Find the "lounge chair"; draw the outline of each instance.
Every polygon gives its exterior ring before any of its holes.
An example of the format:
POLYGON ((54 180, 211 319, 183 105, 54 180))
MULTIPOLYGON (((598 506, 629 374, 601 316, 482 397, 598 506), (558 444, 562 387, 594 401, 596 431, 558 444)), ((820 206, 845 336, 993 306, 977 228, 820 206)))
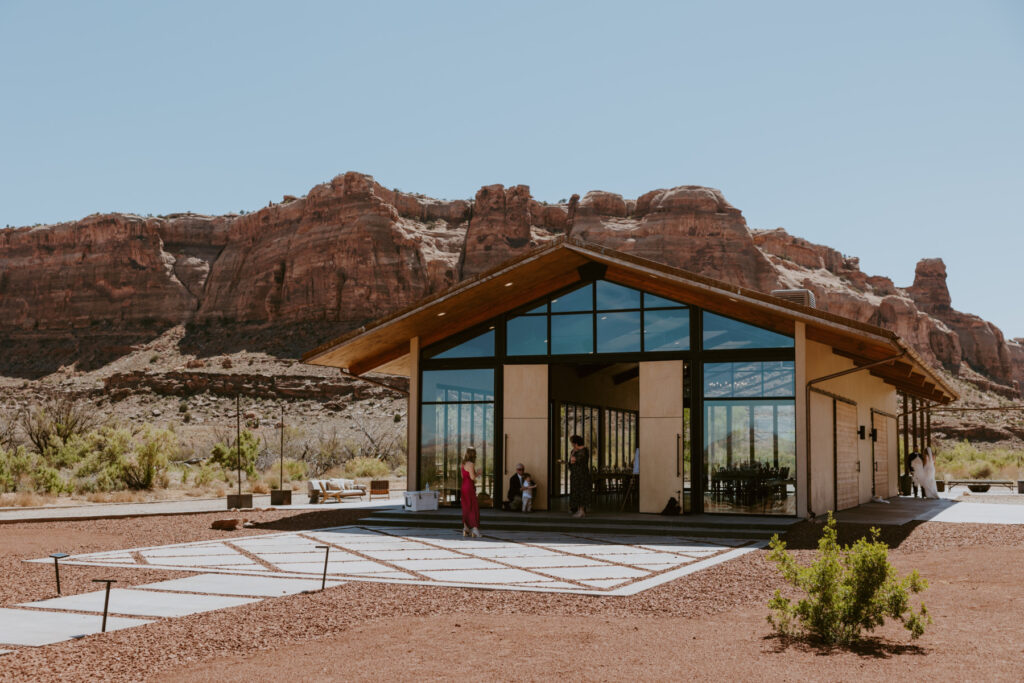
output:
POLYGON ((368 500, 372 500, 373 496, 383 496, 390 499, 389 480, 371 480, 368 500))

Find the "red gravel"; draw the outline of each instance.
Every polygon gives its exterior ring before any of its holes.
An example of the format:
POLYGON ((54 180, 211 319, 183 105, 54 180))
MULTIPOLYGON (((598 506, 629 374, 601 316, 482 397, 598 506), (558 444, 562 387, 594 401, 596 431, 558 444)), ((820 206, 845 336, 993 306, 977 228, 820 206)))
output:
MULTIPOLYGON (((569 676, 574 679, 664 679, 679 676, 751 679, 890 679, 897 676, 1016 680, 1023 647, 1018 616, 1024 612, 1024 527, 925 523, 885 529, 900 571, 918 568, 933 585, 923 596, 937 623, 914 645, 899 627, 879 630, 880 639, 858 652, 827 652, 800 646, 785 647, 769 636, 765 603, 780 582, 762 552, 755 552, 628 598, 476 590, 352 582, 320 593, 274 599, 238 608, 165 620, 146 626, 41 648, 23 648, 0 659, 0 680, 180 680, 253 681, 273 676, 370 679, 393 677, 426 679, 569 676)), ((224 537, 206 528, 214 515, 0 526, 4 555, 3 605, 52 595, 52 566, 23 564, 17 559, 47 554, 50 539, 60 539, 66 552, 95 551, 224 537)), ((342 524, 286 513, 264 513, 281 527, 312 528, 342 524)), ((68 592, 91 590, 97 568, 68 567, 68 592)), ((793 547, 812 547, 821 527, 800 523, 788 537, 793 547)), ((138 570, 114 570, 134 584, 185 574, 138 570)), ((840 532, 845 538, 864 529, 844 526, 840 532)), ((812 551, 797 550, 805 561, 812 551)))

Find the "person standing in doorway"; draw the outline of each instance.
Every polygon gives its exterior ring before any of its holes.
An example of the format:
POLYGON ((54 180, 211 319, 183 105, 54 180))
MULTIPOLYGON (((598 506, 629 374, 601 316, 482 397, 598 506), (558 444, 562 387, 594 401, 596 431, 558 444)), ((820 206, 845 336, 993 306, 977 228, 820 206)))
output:
POLYGON ((480 517, 479 505, 477 497, 475 483, 477 475, 475 468, 476 453, 475 448, 469 447, 466 452, 461 468, 462 481, 460 494, 463 524, 463 536, 470 534, 474 537, 481 537, 479 529, 480 517))
POLYGON ((583 437, 574 434, 570 439, 572 450, 569 460, 570 470, 570 507, 576 510, 572 515, 577 518, 584 518, 586 509, 590 504, 592 493, 592 483, 589 463, 590 457, 589 450, 585 447, 583 437))

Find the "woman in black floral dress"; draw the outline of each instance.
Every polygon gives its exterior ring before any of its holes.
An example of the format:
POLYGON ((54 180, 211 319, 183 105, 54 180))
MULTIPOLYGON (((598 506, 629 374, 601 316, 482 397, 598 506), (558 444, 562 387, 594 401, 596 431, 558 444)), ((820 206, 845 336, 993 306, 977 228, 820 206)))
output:
POLYGON ((573 449, 569 459, 570 473, 570 507, 575 510, 574 517, 581 518, 585 516, 585 509, 591 504, 592 488, 591 473, 589 463, 590 455, 589 450, 585 447, 583 438, 578 435, 574 435, 569 439, 573 449))

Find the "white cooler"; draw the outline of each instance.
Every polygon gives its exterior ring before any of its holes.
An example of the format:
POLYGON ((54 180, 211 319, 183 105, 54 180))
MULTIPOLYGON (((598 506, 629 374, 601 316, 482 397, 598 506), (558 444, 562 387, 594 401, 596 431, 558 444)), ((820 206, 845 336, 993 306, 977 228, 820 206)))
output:
POLYGON ((439 502, 439 492, 435 490, 425 490, 423 491, 406 491, 405 495, 404 510, 415 511, 438 510, 439 502))

